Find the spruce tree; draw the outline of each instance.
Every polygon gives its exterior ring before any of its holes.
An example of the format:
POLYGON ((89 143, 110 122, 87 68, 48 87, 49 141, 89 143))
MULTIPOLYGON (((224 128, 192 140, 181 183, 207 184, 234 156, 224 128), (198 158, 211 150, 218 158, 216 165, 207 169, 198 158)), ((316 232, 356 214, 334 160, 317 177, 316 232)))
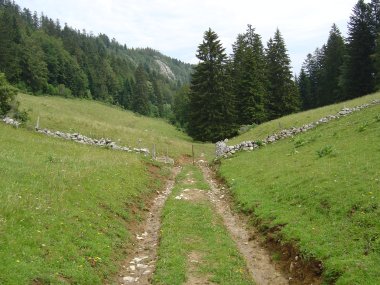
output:
POLYGON ((269 119, 273 119, 298 111, 300 106, 300 100, 298 90, 292 76, 290 62, 285 43, 279 30, 277 29, 273 38, 270 39, 267 46, 266 55, 266 63, 267 77, 269 82, 267 106, 268 110, 269 119))
POLYGON ((265 63, 264 48, 262 44, 260 35, 256 34, 253 27, 249 24, 246 33, 239 35, 233 47, 233 84, 238 116, 238 124, 245 124, 260 123, 264 121, 266 117, 265 108, 265 99, 267 83, 265 71, 265 63))
POLYGON ((300 74, 297 82, 300 94, 301 101, 302 105, 302 110, 307 110, 313 108, 314 104, 311 89, 311 85, 309 76, 305 72, 304 68, 301 68, 300 74))
POLYGON ((235 123, 233 95, 232 96, 230 79, 227 66, 227 57, 225 51, 220 42, 216 33, 210 29, 204 33, 203 42, 199 45, 198 50, 196 55, 200 62, 194 69, 192 77, 189 98, 189 121, 188 130, 190 135, 194 138, 201 141, 210 141, 215 142, 222 139, 230 137, 235 134, 235 123))
POLYGON ((334 24, 332 25, 327 43, 324 49, 322 68, 321 88, 320 99, 320 106, 331 104, 337 102, 342 101, 343 97, 342 87, 338 84, 342 73, 342 67, 344 62, 345 52, 345 47, 344 40, 337 26, 334 24))
POLYGON ((344 89, 345 97, 347 99, 358 97, 373 92, 375 89, 375 70, 372 58, 371 58, 375 51, 375 36, 373 29, 372 15, 370 5, 365 3, 363 0, 359 0, 353 9, 353 13, 348 24, 348 37, 347 54, 343 69, 342 79, 341 83, 344 89))
POLYGON ((136 80, 133 97, 132 106, 132 110, 143 115, 149 115, 150 110, 149 107, 148 89, 147 84, 147 76, 143 66, 139 65, 136 70, 135 75, 135 80, 136 80))

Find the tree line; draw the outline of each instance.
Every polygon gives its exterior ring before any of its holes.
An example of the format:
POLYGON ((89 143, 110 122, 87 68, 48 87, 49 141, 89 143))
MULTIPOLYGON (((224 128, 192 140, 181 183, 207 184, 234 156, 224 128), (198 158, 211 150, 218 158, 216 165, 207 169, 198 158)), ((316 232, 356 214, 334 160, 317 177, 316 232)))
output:
POLYGON ((373 0, 369 3, 359 0, 353 8, 351 16, 348 23, 348 35, 346 40, 342 35, 337 26, 333 24, 326 44, 307 55, 297 79, 297 84, 299 88, 302 101, 302 109, 305 110, 338 102, 362 96, 374 92, 379 89, 380 85, 380 0, 373 0))
POLYGON ((184 126, 192 137, 201 141, 216 141, 233 136, 237 133, 239 126, 257 124, 283 116, 300 110, 301 102, 297 86, 291 71, 290 60, 283 37, 278 29, 265 48, 259 35, 252 26, 248 25, 247 30, 243 33, 238 35, 233 47, 233 55, 227 55, 216 33, 210 29, 204 33, 203 42, 199 45, 196 56, 200 60, 193 73, 190 86, 182 88, 176 95, 174 111, 178 121, 184 126))
POLYGON ((292 76, 290 61, 284 40, 278 29, 264 47, 260 36, 250 24, 244 34, 238 35, 233 47, 233 53, 228 57, 215 32, 210 29, 205 32, 203 42, 198 46, 197 57, 200 63, 195 67, 190 86, 182 88, 176 95, 174 111, 177 119, 193 138, 203 141, 217 141, 237 134, 238 128, 244 125, 257 124, 299 111, 306 110, 362 96, 378 90, 380 85, 380 0, 373 0, 369 3, 359 0, 353 9, 348 25, 348 37, 344 39, 336 24, 332 25, 327 43, 321 48, 317 48, 313 54, 308 54, 299 75, 292 76))
POLYGON ((91 98, 115 104, 144 115, 169 118, 173 117, 172 108, 174 95, 179 88, 190 81, 191 65, 183 63, 178 60, 169 58, 150 48, 138 49, 132 49, 120 44, 114 39, 109 39, 107 35, 101 34, 95 36, 91 33, 74 29, 65 24, 61 26, 59 20, 53 20, 42 14, 33 13, 27 8, 21 9, 14 1, 0 0, 0 72, 4 73, 8 81, 20 90, 37 94, 47 94, 71 97, 91 98), (173 74, 166 74, 161 71, 160 64, 164 64, 172 70, 173 74))

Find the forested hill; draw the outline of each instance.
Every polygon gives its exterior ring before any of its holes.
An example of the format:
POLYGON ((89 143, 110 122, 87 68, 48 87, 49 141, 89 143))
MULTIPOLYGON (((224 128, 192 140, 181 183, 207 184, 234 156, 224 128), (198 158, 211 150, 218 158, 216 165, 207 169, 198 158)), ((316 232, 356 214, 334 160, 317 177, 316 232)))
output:
POLYGON ((37 12, 31 12, 28 8, 21 9, 14 1, 0 0, 0 72, 4 73, 10 82, 22 90, 37 93, 44 93, 69 97, 86 97, 121 105, 125 108, 146 115, 164 117, 172 117, 172 110, 173 96, 179 88, 190 81, 191 65, 163 55, 159 52, 149 48, 142 48, 134 49, 118 43, 115 39, 109 39, 107 35, 102 34, 96 35, 71 28, 67 23, 62 26, 59 20, 53 20, 43 14, 39 16, 37 12))

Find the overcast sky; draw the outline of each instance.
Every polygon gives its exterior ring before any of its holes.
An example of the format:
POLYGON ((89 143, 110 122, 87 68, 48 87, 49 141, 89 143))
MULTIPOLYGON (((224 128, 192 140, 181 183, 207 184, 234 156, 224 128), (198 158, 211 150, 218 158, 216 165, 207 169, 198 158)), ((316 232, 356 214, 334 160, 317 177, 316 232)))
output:
POLYGON ((198 63, 195 54, 198 46, 202 41, 203 33, 210 27, 217 33, 227 51, 231 53, 231 46, 238 34, 244 32, 247 24, 251 24, 262 37, 264 46, 274 33, 278 26, 285 40, 292 62, 294 72, 298 73, 302 63, 307 54, 326 43, 331 25, 336 23, 345 37, 347 29, 347 23, 353 7, 358 0, 236 0, 232 1, 222 0, 78 0, 15 0, 22 8, 26 7, 33 11, 41 12, 53 19, 59 19, 62 25, 65 23, 74 28, 97 34, 103 33, 130 47, 151 47, 169 56, 191 63, 198 63))

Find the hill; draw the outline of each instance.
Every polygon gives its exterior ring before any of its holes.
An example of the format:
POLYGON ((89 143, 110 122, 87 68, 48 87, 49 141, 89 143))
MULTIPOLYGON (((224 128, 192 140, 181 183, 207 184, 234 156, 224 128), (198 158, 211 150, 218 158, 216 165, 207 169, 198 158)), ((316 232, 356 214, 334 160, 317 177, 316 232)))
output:
POLYGON ((82 99, 67 99, 55 96, 32 96, 24 94, 19 94, 18 99, 21 103, 21 109, 29 110, 31 120, 29 124, 29 128, 34 128, 38 117, 40 118, 40 128, 45 128, 56 131, 75 132, 94 138, 109 138, 121 145, 135 147, 143 147, 151 150, 155 144, 158 155, 166 155, 168 151, 169 157, 178 158, 183 155, 192 155, 192 144, 193 144, 197 155, 204 153, 210 158, 213 154, 213 145, 209 144, 199 144, 195 143, 185 134, 166 122, 165 120, 145 117, 122 109, 118 107, 90 100, 82 99))
POLYGON ((119 105, 126 109, 132 110, 150 116, 172 118, 172 108, 174 95, 181 86, 189 83, 192 66, 164 55, 151 48, 128 48, 126 44, 121 44, 104 34, 94 35, 85 31, 76 30, 66 24, 62 27, 59 20, 53 20, 45 15, 38 16, 37 12, 32 13, 28 8, 21 9, 14 1, 5 0, 0 2, 0 72, 4 73, 10 83, 16 86, 21 90, 37 94, 47 94, 68 97, 90 98, 119 105), (136 75, 139 65, 143 71, 143 76, 136 75))
MULTIPOLYGON (((380 106, 376 105, 370 108, 320 126, 303 134, 268 145, 256 151, 240 153, 231 158, 220 161, 220 174, 229 184, 237 207, 251 218, 253 223, 266 235, 268 243, 279 242, 286 247, 296 249, 292 252, 283 251, 273 254, 278 259, 284 257, 290 259, 292 271, 298 268, 296 253, 311 261, 318 261, 322 264, 323 276, 326 283, 347 284, 379 284, 380 238, 380 229, 378 221, 380 217, 380 172, 380 151, 378 141, 380 137, 380 106)), ((380 98, 379 93, 358 99, 285 117, 263 124, 232 140, 231 144, 250 139, 261 139, 281 129, 312 122, 326 115, 334 114, 344 106, 356 106, 380 98)))

